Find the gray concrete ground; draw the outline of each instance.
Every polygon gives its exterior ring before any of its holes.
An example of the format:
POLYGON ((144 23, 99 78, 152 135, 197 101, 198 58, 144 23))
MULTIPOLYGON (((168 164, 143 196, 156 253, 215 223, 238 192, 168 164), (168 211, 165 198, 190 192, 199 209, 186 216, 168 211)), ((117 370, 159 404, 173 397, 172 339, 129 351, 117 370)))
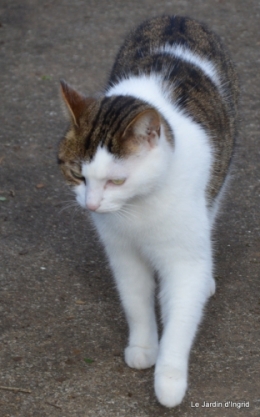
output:
POLYGON ((1 280, 0 295, 1 332, 0 339, 0 413, 2 417, 56 416, 71 417, 100 416, 169 417, 211 416, 230 417, 239 415, 260 416, 259 339, 259 277, 260 255, 259 217, 260 197, 259 96, 260 80, 260 4, 258 0, 170 0, 95 1, 91 0, 0 0, 0 76, 1 88, 0 159, 1 280), (232 180, 215 235, 215 249, 217 292, 208 304, 204 319, 191 354, 189 388, 183 404, 171 411, 158 404, 153 393, 153 369, 138 371, 127 368, 122 359, 127 336, 126 324, 104 255, 86 215, 71 204, 73 200, 56 165, 57 144, 66 126, 60 105, 58 80, 62 77, 87 94, 93 94, 103 87, 117 50, 126 32, 144 19, 164 13, 189 15, 205 22, 222 37, 229 47, 238 70, 241 85, 240 128, 232 180), (248 408, 226 407, 226 401, 250 403, 248 408), (216 407, 202 408, 202 401, 217 402, 216 407), (7 391, 2 387, 18 387, 20 391, 7 391))

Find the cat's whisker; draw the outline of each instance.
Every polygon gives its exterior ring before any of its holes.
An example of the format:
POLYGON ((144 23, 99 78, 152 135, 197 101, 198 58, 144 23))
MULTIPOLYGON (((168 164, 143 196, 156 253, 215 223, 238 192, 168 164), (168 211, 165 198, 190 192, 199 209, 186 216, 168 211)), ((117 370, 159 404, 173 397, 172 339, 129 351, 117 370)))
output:
POLYGON ((66 210, 73 208, 78 209, 79 209, 78 203, 75 201, 73 202, 71 202, 67 204, 59 210, 59 214, 66 210))
POLYGON ((119 211, 122 215, 123 213, 126 217, 126 219, 128 215, 130 217, 128 218, 133 218, 137 217, 135 211, 133 210, 131 210, 131 208, 127 206, 125 206, 119 211))
POLYGON ((133 206, 135 205, 128 204, 128 203, 124 205, 120 210, 116 210, 114 211, 114 215, 118 217, 123 219, 130 220, 136 217, 136 213, 134 211, 131 206, 135 207, 133 206))
POLYGON ((118 211, 116 211, 115 214, 118 218, 126 219, 128 220, 129 218, 128 213, 123 212, 125 211, 120 210, 118 211))
POLYGON ((73 198, 73 197, 67 200, 63 200, 62 199, 61 204, 76 203, 77 203, 75 197, 73 198))

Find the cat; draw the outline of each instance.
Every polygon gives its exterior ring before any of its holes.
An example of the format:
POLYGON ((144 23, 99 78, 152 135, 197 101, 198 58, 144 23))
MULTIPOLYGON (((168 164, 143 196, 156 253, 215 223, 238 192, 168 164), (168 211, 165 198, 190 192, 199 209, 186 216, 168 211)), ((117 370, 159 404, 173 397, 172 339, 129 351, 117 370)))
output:
POLYGON ((141 370, 155 365, 155 393, 159 402, 166 407, 173 407, 181 403, 187 389, 189 353, 208 298, 216 291, 213 273, 211 234, 231 162, 236 134, 236 119, 238 96, 238 83, 234 67, 228 53, 219 38, 204 25, 190 18, 175 16, 162 16, 146 21, 127 36, 117 56, 104 93, 98 99, 84 96, 61 80, 61 91, 71 122, 69 130, 59 145, 58 162, 67 181, 73 188, 79 205, 89 210, 108 257, 129 327, 129 341, 124 353, 126 365, 141 370), (154 304, 155 272, 158 276, 163 332, 159 343, 154 304))

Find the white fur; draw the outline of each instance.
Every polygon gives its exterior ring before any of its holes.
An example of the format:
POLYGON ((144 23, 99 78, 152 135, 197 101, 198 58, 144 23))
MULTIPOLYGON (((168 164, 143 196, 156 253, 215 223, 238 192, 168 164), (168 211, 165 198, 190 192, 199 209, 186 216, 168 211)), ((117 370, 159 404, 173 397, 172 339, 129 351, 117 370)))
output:
POLYGON ((160 403, 170 408, 181 402, 187 389, 188 359, 193 340, 202 316, 203 307, 209 296, 215 292, 215 284, 212 276, 211 231, 211 217, 206 202, 206 187, 209 181, 212 162, 212 151, 208 137, 205 131, 171 103, 167 94, 157 76, 140 76, 123 80, 108 91, 107 95, 119 94, 135 96, 151 104, 162 113, 172 128, 174 135, 174 145, 168 143, 163 130, 156 146, 150 148, 143 146, 136 155, 124 160, 116 159, 104 148, 99 148, 92 162, 83 164, 82 173, 86 179, 86 183, 76 187, 77 200, 84 207, 88 206, 92 211, 93 220, 103 241, 118 288, 129 326, 129 342, 125 352, 126 363, 131 367, 139 369, 150 367, 155 364, 155 392, 160 403), (164 331, 159 344, 154 307, 154 271, 158 272, 160 283, 160 300, 164 331), (125 179, 125 183, 119 186, 112 184, 111 179, 125 179))
POLYGON ((155 53, 161 52, 172 55, 192 64, 201 69, 213 82, 217 87, 221 88, 221 81, 215 66, 211 61, 198 55, 189 49, 184 47, 180 45, 174 45, 167 44, 163 46, 154 50, 155 53))

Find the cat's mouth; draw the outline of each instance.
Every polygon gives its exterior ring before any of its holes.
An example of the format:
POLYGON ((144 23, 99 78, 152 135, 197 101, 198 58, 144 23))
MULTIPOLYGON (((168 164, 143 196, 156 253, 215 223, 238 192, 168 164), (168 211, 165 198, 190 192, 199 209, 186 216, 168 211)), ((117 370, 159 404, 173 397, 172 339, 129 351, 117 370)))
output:
POLYGON ((89 210, 94 213, 103 214, 114 213, 120 211, 121 207, 121 206, 104 207, 100 206, 94 209, 95 208, 92 208, 88 207, 89 210))

